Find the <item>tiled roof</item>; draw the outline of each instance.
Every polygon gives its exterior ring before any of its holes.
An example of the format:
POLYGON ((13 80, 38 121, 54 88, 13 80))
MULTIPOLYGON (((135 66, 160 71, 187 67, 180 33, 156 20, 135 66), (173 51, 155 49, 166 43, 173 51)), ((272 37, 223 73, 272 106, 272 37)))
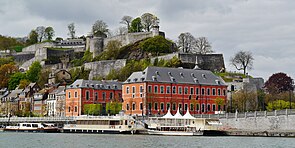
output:
POLYGON ((143 71, 139 72, 135 72, 123 83, 129 83, 150 82, 171 83, 190 84, 211 85, 226 85, 223 79, 215 75, 210 71, 206 70, 192 69, 174 68, 160 67, 148 67, 143 71))
POLYGON ((21 93, 23 90, 24 89, 14 89, 16 90, 12 90, 12 92, 6 97, 17 97, 17 95, 21 93))
POLYGON ((114 89, 121 90, 122 88, 122 82, 115 81, 111 80, 103 81, 87 80, 79 79, 74 82, 74 83, 69 86, 67 86, 67 89, 76 88, 86 88, 103 89, 109 89, 113 90, 114 89))

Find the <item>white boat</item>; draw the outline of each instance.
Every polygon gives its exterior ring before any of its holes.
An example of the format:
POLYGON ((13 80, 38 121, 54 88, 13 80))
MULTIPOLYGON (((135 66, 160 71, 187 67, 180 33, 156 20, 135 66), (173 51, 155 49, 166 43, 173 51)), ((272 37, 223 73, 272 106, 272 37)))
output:
POLYGON ((58 132, 58 128, 56 127, 46 125, 48 124, 36 123, 19 123, 13 126, 6 126, 4 129, 4 131, 8 131, 25 132, 58 132))
POLYGON ((218 126, 221 124, 218 119, 216 119, 196 118, 190 115, 189 111, 188 110, 184 116, 183 116, 179 113, 179 109, 177 112, 174 116, 170 113, 170 110, 168 110, 167 114, 162 117, 156 118, 149 118, 149 120, 145 123, 147 123, 150 130, 148 130, 148 134, 155 135, 164 135, 185 136, 199 136, 204 135, 207 133, 215 133, 212 131, 218 131, 218 126))
POLYGON ((84 116, 80 117, 77 117, 76 122, 75 124, 65 124, 63 128, 63 132, 84 133, 95 133, 114 134, 127 133, 132 134, 136 131, 135 126, 135 120, 130 116, 84 116))

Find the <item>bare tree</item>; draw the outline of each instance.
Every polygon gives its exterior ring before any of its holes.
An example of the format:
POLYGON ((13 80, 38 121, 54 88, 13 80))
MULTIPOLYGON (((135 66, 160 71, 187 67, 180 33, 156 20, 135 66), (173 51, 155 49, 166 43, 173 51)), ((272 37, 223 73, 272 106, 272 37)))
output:
POLYGON ((75 24, 74 23, 70 23, 68 26, 69 33, 68 34, 72 39, 75 38, 75 32, 76 32, 75 28, 75 24))
POLYGON ((195 45, 196 41, 195 37, 188 32, 184 32, 186 33, 181 33, 178 37, 178 46, 181 51, 182 49, 182 52, 186 53, 191 52, 195 49, 195 45))
POLYGON ((123 16, 120 23, 122 24, 126 24, 127 25, 127 29, 129 32, 130 25, 133 18, 130 16, 123 16))
POLYGON ((122 27, 117 28, 115 32, 114 31, 114 35, 122 35, 127 33, 128 31, 129 30, 125 27, 120 26, 122 27))
POLYGON ((159 19, 154 15, 150 13, 144 13, 141 17, 141 22, 143 27, 145 31, 149 32, 153 24, 154 25, 155 25, 159 23, 159 19))
POLYGON ((212 53, 213 51, 211 46, 207 38, 205 37, 199 37, 198 39, 197 37, 195 44, 196 42, 195 47, 195 49, 197 53, 203 54, 212 53))
POLYGON ((38 35, 38 41, 41 42, 42 41, 44 36, 45 36, 45 27, 43 26, 38 26, 36 29, 36 31, 38 35))
POLYGON ((92 28, 92 32, 94 36, 102 36, 106 37, 108 32, 110 31, 107 29, 108 25, 103 21, 102 20, 98 20, 93 24, 92 28))
POLYGON ((230 58, 230 63, 238 70, 242 70, 244 71, 244 75, 246 75, 247 69, 252 69, 253 67, 253 61, 254 59, 251 52, 249 51, 238 51, 240 52, 236 53, 234 57, 230 58))

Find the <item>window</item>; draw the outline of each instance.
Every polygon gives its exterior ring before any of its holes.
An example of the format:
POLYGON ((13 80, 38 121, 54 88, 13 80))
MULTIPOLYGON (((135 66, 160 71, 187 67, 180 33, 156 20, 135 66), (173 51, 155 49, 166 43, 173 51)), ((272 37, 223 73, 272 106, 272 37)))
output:
POLYGON ((201 111, 202 112, 206 111, 204 110, 205 108, 205 104, 202 104, 201 111))
POLYGON ((215 96, 216 94, 216 89, 214 87, 212 90, 212 95, 215 96))
POLYGON ((98 99, 98 92, 95 92, 95 101, 99 100, 98 99))
POLYGON ((207 94, 209 97, 210 93, 210 88, 207 88, 207 94))
POLYGON ((219 87, 218 89, 218 96, 222 95, 221 94, 221 91, 219 87))
POLYGON ((212 110, 215 111, 216 109, 216 105, 214 103, 212 106, 212 110))
POLYGON ((126 89, 126 93, 129 94, 129 87, 127 85, 126 89))
POLYGON ((154 93, 158 93, 158 86, 154 86, 154 93))
POLYGON ((148 92, 151 93, 152 91, 152 86, 150 84, 148 87, 148 92))
POLYGON ((199 104, 196 104, 196 110, 199 111, 200 110, 199 106, 200 108, 199 104))
POLYGON ((143 91, 143 86, 140 86, 140 92, 141 94, 144 90, 143 91))
POLYGON ((175 94, 176 94, 176 86, 173 86, 172 89, 172 93, 175 94))
POLYGON ((173 103, 172 110, 176 110, 176 105, 177 104, 173 103))
POLYGON ((202 88, 201 93, 203 95, 205 95, 205 90, 206 89, 202 88))
POLYGON ((132 105, 132 110, 136 110, 136 104, 134 102, 132 105))
POLYGON ((132 86, 132 93, 135 93, 136 91, 136 90, 135 86, 132 86))
POLYGON ((194 109, 194 104, 190 104, 190 110, 193 111, 194 109))
POLYGON ((210 111, 211 110, 210 105, 211 104, 207 104, 207 111, 210 111))
POLYGON ((90 95, 89 91, 86 91, 86 100, 89 100, 90 99, 90 95))
POLYGON ((143 105, 141 101, 140 106, 140 110, 143 110, 143 105))
POLYGON ((113 94, 114 93, 110 92, 110 99, 113 99, 113 94))
POLYGON ((185 87, 184 93, 187 94, 188 94, 188 87, 185 87))
POLYGON ((166 110, 169 110, 170 108, 170 103, 167 103, 166 106, 166 110))
POLYGON ((182 94, 182 87, 180 85, 178 88, 178 94, 182 94))
POLYGON ((168 86, 166 88, 166 93, 169 94, 171 93, 171 88, 172 87, 168 86))
POLYGON ((71 112, 71 107, 68 107, 68 112, 71 112))
POLYGON ((71 94, 72 93, 68 92, 68 98, 71 98, 71 94))
POLYGON ((190 94, 194 94, 194 88, 192 86, 190 89, 190 94))
POLYGON ((226 91, 227 90, 223 89, 223 95, 226 96, 226 91))
POLYGON ((163 94, 164 92, 164 86, 160 86, 160 93, 163 94))
POLYGON ((151 110, 152 108, 152 104, 150 102, 148 107, 150 107, 147 109, 151 110))
POLYGON ((184 106, 184 110, 187 111, 188 109, 188 104, 185 104, 184 106))
POLYGON ((164 111, 164 103, 161 103, 160 106, 161 111, 164 111))
POLYGON ((106 95, 106 93, 104 91, 102 94, 103 101, 105 101, 106 95))
POLYGON ((179 109, 182 110, 182 104, 178 104, 179 109))
POLYGON ((154 105, 154 110, 158 110, 158 104, 157 101, 154 105))
POLYGON ((79 111, 78 110, 77 106, 75 106, 75 112, 79 111))
POLYGON ((199 88, 196 88, 196 93, 198 96, 199 92, 199 88))
POLYGON ((221 109, 221 106, 219 104, 218 106, 218 111, 222 110, 221 109))
POLYGON ((129 110, 129 104, 126 104, 126 109, 129 110))
POLYGON ((75 98, 79 97, 78 96, 76 91, 75 94, 75 98))

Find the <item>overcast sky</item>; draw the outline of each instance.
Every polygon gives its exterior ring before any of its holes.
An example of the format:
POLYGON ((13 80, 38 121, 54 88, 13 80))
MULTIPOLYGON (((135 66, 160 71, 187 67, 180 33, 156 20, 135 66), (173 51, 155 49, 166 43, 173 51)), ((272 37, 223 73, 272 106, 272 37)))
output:
POLYGON ((212 44, 213 48, 216 53, 222 53, 224 56, 227 70, 234 71, 234 68, 229 65, 229 60, 234 54, 240 50, 251 51, 254 56, 254 68, 248 72, 249 74, 256 77, 262 77, 267 80, 273 73, 284 72, 295 79, 295 0, 79 0, 0 0, 0 34, 16 37, 20 37, 27 36, 31 30, 39 26, 53 26, 56 36, 67 37, 67 25, 74 22, 76 27, 77 36, 86 35, 90 32, 92 24, 97 20, 104 20, 112 31, 123 25, 119 23, 122 16, 127 15, 134 17, 140 16, 146 12, 154 13, 160 20, 160 30, 166 32, 166 37, 175 41, 180 33, 185 32, 189 32, 196 37, 206 36, 212 44))

